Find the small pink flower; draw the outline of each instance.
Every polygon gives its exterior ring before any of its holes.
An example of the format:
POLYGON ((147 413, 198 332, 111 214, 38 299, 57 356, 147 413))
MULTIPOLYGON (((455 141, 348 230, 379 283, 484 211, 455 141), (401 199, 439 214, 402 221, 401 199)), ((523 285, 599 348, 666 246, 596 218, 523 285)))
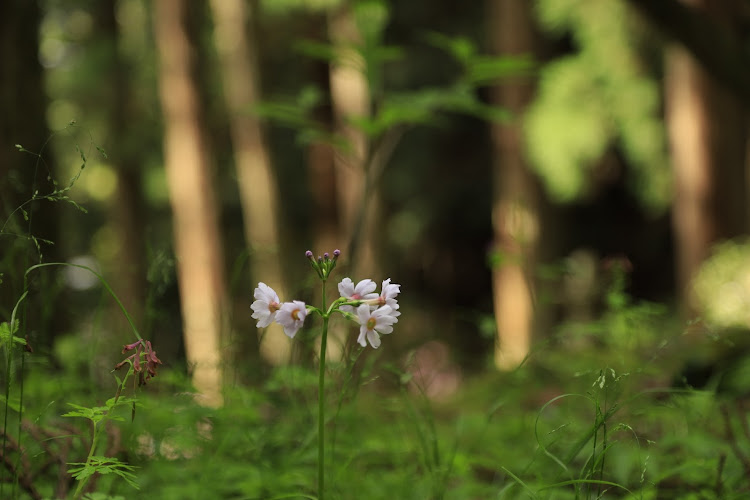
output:
POLYGON ((156 351, 154 350, 150 341, 139 340, 131 344, 124 346, 122 352, 123 354, 131 350, 135 349, 135 353, 130 356, 116 365, 114 369, 119 369, 129 361, 133 362, 134 371, 139 377, 139 386, 145 385, 148 379, 157 375, 156 368, 158 364, 163 364, 156 355, 156 351), (142 366, 143 362, 145 362, 145 371, 142 366), (143 354, 143 361, 141 358, 143 354))

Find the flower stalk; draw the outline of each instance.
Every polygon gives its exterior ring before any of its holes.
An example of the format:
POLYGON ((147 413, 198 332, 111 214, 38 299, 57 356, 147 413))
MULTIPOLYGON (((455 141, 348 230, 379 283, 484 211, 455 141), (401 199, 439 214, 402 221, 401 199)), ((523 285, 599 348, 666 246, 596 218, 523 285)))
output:
POLYGON ((325 444, 325 402, 324 393, 325 375, 326 353, 329 313, 323 314, 323 325, 321 337, 320 357, 319 368, 319 379, 318 383, 319 387, 318 398, 318 496, 319 500, 323 500, 324 496, 325 444))
POLYGON ((274 290, 264 283, 260 282, 254 292, 255 301, 251 305, 253 312, 252 317, 257 320, 257 328, 266 327, 275 321, 283 326, 286 335, 293 339, 302 326, 309 312, 319 315, 323 320, 320 346, 318 392, 318 500, 325 500, 325 386, 327 339, 330 317, 334 312, 338 312, 346 318, 359 324, 360 332, 357 341, 363 348, 369 343, 376 350, 381 344, 380 334, 390 334, 400 315, 399 306, 396 296, 400 293, 400 285, 390 283, 390 278, 382 282, 382 290, 380 294, 375 293, 376 283, 369 279, 362 280, 356 284, 347 276, 338 285, 339 297, 326 307, 326 285, 340 255, 340 251, 335 249, 331 256, 327 253, 316 258, 310 250, 304 254, 321 281, 322 291, 322 305, 320 309, 297 300, 282 303, 274 290))

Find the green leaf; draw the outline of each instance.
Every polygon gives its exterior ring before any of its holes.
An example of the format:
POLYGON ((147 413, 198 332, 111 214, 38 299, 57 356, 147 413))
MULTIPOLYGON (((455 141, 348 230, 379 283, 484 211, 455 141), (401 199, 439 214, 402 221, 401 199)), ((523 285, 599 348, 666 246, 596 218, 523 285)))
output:
POLYGON ((354 5, 354 16, 359 30, 366 42, 373 46, 378 45, 380 40, 389 20, 389 11, 385 2, 381 0, 361 0, 354 5))
POLYGON ((12 330, 9 323, 7 322, 0 323, 0 346, 5 345, 10 342, 12 346, 21 345, 27 345, 26 340, 20 337, 13 335, 18 331, 20 322, 18 319, 13 321, 13 325, 12 330))
POLYGON ((497 83, 499 79, 528 74, 534 69, 535 65, 533 58, 529 55, 521 55, 509 57, 477 56, 466 63, 466 73, 465 80, 470 84, 479 86, 493 84, 497 83))
POLYGON ((13 321, 13 327, 12 330, 8 322, 4 322, 0 323, 0 336, 3 340, 7 340, 10 336, 12 334, 16 333, 18 326, 18 320, 13 321))
POLYGON ((330 62, 335 60, 335 52, 332 45, 330 44, 320 42, 311 40, 300 40, 295 44, 294 48, 302 54, 312 58, 330 62))
POLYGON ((112 496, 104 493, 98 492, 87 493, 83 498, 86 500, 126 500, 125 497, 119 496, 120 495, 112 496))
POLYGON ((66 404, 76 409, 61 416, 66 417, 79 417, 89 419, 95 424, 102 420, 107 414, 109 408, 105 407, 97 407, 89 408, 70 403, 66 404))
POLYGON ((19 397, 14 397, 9 400, 3 395, 0 395, 0 405, 9 407, 12 410, 18 413, 22 413, 22 408, 19 397))
POLYGON ((128 484, 136 489, 140 489, 136 481, 136 475, 132 473, 137 467, 125 463, 116 458, 97 456, 90 456, 87 462, 69 463, 66 465, 73 466, 79 466, 67 470, 77 481, 82 481, 96 473, 103 475, 110 474, 115 474, 124 479, 128 484))

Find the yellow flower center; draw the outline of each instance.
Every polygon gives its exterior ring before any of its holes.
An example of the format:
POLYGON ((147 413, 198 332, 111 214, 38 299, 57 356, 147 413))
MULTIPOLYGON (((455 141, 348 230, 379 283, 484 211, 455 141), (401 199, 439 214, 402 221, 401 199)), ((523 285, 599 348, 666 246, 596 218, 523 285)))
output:
POLYGON ((373 330, 376 325, 376 320, 374 317, 370 317, 367 322, 366 325, 366 326, 368 330, 373 330))
POLYGON ((270 302, 268 308, 271 313, 275 312, 280 309, 280 304, 276 302, 270 302))
POLYGON ((291 315, 292 319, 297 320, 299 320, 299 313, 300 309, 294 309, 291 313, 291 315))

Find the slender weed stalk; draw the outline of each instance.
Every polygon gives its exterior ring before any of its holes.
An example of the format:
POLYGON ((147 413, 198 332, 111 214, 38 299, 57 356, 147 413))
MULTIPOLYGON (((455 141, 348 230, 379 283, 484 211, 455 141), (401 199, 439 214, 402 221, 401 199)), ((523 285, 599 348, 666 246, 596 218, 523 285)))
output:
MULTIPOLYGON (((50 142, 57 134, 68 131, 77 126, 73 120, 62 130, 51 134, 42 146, 40 152, 33 152, 19 144, 14 145, 20 153, 35 156, 34 169, 32 176, 31 197, 16 207, 6 218, 0 228, 0 237, 4 236, 31 241, 36 252, 36 263, 41 263, 43 259, 42 244, 50 245, 54 242, 34 236, 33 216, 34 212, 28 208, 38 201, 65 202, 83 212, 87 210, 70 198, 68 194, 79 178, 88 161, 87 155, 77 143, 75 149, 81 159, 81 165, 65 187, 60 187, 54 178, 44 158, 43 154, 50 142), (41 188, 38 183, 39 173, 42 168, 46 168, 46 177, 52 187, 51 191, 40 193, 41 188), (23 233, 16 229, 15 219, 18 214, 22 215, 25 226, 23 233)), ((22 345, 18 378, 19 389, 17 445, 21 450, 23 413, 25 353, 33 351, 27 339, 27 295, 29 287, 28 270, 32 260, 28 253, 24 251, 20 269, 28 269, 24 276, 22 294, 13 309, 8 327, 8 334, 2 343, 5 353, 5 399, 2 434, 2 456, 6 458, 12 369, 14 348, 22 345), (22 305, 19 318, 18 305, 22 305)), ((89 133, 89 144, 93 147, 106 159, 106 152, 96 144, 89 133)), ((11 497, 17 497, 18 476, 13 477, 11 497)), ((5 498, 4 487, 5 481, 0 479, 0 498, 5 498)), ((13 467, 18 471, 18 462, 13 467)), ((0 273, 0 284, 2 281, 2 273, 0 273)), ((18 461, 22 458, 19 453, 18 461)))

